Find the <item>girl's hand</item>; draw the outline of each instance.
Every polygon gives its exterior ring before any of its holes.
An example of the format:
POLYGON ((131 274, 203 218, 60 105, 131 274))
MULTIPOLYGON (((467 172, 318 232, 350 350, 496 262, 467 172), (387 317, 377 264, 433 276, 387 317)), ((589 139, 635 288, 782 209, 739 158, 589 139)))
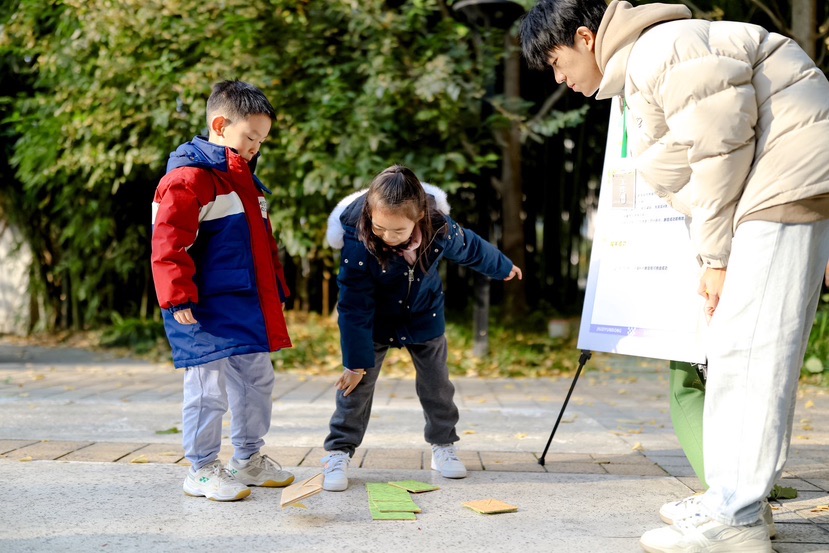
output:
POLYGON ((522 280, 522 273, 521 269, 514 265, 513 266, 509 274, 504 280, 504 281, 508 281, 512 279, 517 276, 519 280, 522 280))
POLYGON ((192 313, 192 309, 187 308, 175 312, 173 315, 176 321, 181 324, 188 325, 196 324, 197 322, 192 313))
POLYGON ((344 396, 348 396, 356 387, 362 379, 366 372, 364 369, 359 369, 351 370, 346 368, 336 383, 336 389, 344 391, 344 396))
POLYGON ((726 276, 726 268, 718 269, 709 268, 705 270, 701 279, 698 293, 706 299, 704 308, 706 319, 709 323, 716 309, 721 296, 726 276))

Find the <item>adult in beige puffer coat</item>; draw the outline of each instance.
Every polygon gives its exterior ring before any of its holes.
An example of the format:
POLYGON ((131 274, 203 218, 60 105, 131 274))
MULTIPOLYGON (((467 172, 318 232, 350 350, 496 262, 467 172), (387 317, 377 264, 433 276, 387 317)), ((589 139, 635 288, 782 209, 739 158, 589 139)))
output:
POLYGON ((541 0, 527 15, 521 25, 522 49, 532 67, 552 66, 557 80, 586 95, 602 99, 620 95, 627 107, 627 130, 638 176, 690 220, 691 235, 703 271, 698 292, 706 298, 708 371, 704 418, 704 466, 709 490, 699 499, 689 502, 688 518, 643 535, 641 545, 648 551, 771 551, 760 507, 784 465, 788 451, 798 377, 814 316, 829 247, 829 81, 793 41, 749 23, 696 21, 685 6, 661 4, 638 6, 616 0, 605 6, 604 0, 541 0))

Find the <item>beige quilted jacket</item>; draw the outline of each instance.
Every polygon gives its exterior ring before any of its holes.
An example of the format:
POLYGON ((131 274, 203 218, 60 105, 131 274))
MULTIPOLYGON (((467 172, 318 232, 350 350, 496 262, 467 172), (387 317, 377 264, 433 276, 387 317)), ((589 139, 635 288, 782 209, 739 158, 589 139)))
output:
POLYGON ((652 4, 634 7, 627 2, 615 0, 609 6, 597 34, 595 53, 603 78, 596 98, 624 95, 629 109, 628 131, 638 173, 675 208, 691 217, 691 235, 703 264, 709 267, 727 267, 733 232, 742 219, 756 212, 829 193, 829 81, 794 41, 754 25, 732 22, 695 20, 683 5, 652 4))

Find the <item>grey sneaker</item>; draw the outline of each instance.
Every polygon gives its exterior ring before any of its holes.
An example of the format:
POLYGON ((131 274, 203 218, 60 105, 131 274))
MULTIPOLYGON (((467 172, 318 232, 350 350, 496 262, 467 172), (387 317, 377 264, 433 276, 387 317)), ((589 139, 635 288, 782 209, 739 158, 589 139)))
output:
POLYGON ((229 463, 227 469, 237 480, 248 486, 277 487, 284 487, 289 485, 294 481, 294 477, 290 472, 283 470, 280 464, 266 455, 262 455, 257 452, 246 461, 238 461, 234 458, 229 463))
POLYGON ((344 451, 332 451, 325 457, 321 461, 323 465, 323 472, 324 476, 323 489, 327 491, 342 491, 346 490, 348 486, 347 469, 350 463, 350 457, 348 453, 344 451))
POLYGON ((646 532, 640 539, 640 545, 647 553, 686 553, 711 552, 734 553, 738 552, 759 553, 773 553, 766 524, 762 521, 746 526, 733 526, 722 524, 701 514, 697 514, 676 522, 672 525, 646 532))
POLYGON ((242 499, 250 495, 250 491, 247 486, 234 478, 232 474, 223 467, 220 461, 216 460, 196 471, 189 470, 183 485, 184 493, 191 496, 202 497, 217 501, 233 501, 242 499))
POLYGON ((454 444, 432 444, 432 453, 431 468, 440 472, 443 477, 459 479, 467 477, 467 469, 457 456, 456 450, 454 444))
MULTIPOLYGON (((674 524, 675 522, 694 515, 698 512, 698 503, 703 494, 696 494, 678 501, 666 503, 660 508, 659 513, 661 520, 667 524, 674 524)), ((774 539, 777 535, 776 526, 774 523, 772 510, 768 501, 763 501, 762 508, 762 517, 767 527, 770 539, 774 539)))

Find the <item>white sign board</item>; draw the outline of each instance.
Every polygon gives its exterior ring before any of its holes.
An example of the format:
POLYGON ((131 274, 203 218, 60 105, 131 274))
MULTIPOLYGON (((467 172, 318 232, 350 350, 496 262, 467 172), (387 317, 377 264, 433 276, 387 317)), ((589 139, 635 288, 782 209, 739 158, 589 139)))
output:
POLYGON ((703 313, 703 298, 696 293, 701 273, 689 235, 685 216, 674 210, 658 197, 643 179, 629 171, 617 171, 625 165, 622 156, 623 126, 619 99, 614 99, 611 114, 587 284, 578 342, 578 349, 699 363, 706 361, 701 336, 706 325, 703 313))

